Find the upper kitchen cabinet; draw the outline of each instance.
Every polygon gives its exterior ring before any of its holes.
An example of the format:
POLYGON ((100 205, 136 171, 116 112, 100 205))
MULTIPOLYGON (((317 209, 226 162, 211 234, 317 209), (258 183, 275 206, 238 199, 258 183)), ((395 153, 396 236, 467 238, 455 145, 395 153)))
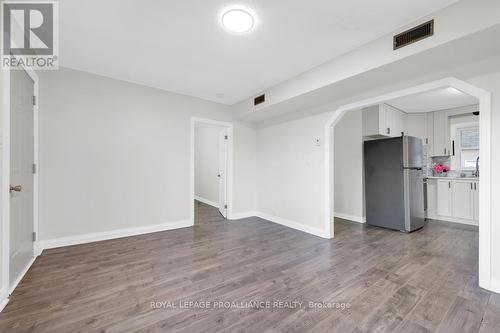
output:
POLYGON ((391 137, 396 137, 401 136, 404 132, 406 135, 407 114, 387 104, 379 104, 363 109, 363 136, 372 138, 391 137))
POLYGON ((442 111, 438 111, 433 113, 434 120, 433 139, 433 147, 432 156, 447 156, 451 155, 450 142, 449 123, 448 114, 442 111))
POLYGON ((424 144, 432 145, 433 130, 434 126, 433 125, 434 118, 432 113, 418 113, 414 114, 407 114, 408 119, 407 124, 407 135, 416 137, 421 138, 424 144))

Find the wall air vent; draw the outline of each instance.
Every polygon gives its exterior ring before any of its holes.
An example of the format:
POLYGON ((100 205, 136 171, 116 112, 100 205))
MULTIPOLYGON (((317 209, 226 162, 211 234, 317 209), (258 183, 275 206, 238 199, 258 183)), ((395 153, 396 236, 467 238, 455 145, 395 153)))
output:
POLYGON ((401 33, 395 36, 394 37, 393 45, 395 50, 432 36, 433 36, 434 32, 434 19, 418 26, 401 33))
POLYGON ((265 94, 263 94, 259 96, 254 98, 254 106, 258 105, 265 102, 265 94))

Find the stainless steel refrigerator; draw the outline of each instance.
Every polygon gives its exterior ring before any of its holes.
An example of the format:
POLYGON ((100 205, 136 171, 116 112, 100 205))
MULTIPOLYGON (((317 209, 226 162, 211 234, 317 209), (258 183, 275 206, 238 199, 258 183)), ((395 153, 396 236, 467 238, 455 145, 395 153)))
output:
POLYGON ((423 163, 423 147, 421 138, 407 136, 402 137, 365 141, 364 146, 365 188, 366 212, 367 224, 382 227, 408 232, 414 231, 423 227, 425 222, 424 203, 424 178, 422 169, 423 163))

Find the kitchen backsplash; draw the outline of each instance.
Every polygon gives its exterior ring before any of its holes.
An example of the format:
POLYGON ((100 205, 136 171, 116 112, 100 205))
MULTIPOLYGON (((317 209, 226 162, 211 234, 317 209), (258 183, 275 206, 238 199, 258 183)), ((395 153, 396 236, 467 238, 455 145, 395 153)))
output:
MULTIPOLYGON (((444 156, 432 157, 427 154, 427 158, 424 152, 424 157, 428 162, 427 176, 431 176, 435 175, 433 171, 433 166, 437 164, 441 164, 447 166, 451 169, 451 161, 449 156, 444 156)), ((429 149, 425 149, 425 146, 424 151, 429 149)), ((449 172, 452 173, 452 171, 449 172)))

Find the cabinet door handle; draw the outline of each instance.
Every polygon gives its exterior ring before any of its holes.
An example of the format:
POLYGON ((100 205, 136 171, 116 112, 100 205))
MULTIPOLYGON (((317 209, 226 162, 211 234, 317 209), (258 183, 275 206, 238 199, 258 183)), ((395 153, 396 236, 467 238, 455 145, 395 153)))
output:
POLYGON ((452 144, 452 156, 455 156, 455 142, 453 139, 452 144))
POLYGON ((389 134, 391 133, 391 129, 389 128, 388 127, 386 131, 388 135, 389 134))
POLYGON ((449 180, 449 188, 451 188, 451 182, 449 180))
POLYGON ((446 155, 446 151, 447 151, 445 147, 444 149, 444 155, 446 155))
POLYGON ((477 190, 477 183, 474 183, 474 190, 477 190))
POLYGON ((471 189, 472 191, 473 189, 473 183, 470 183, 471 189))

